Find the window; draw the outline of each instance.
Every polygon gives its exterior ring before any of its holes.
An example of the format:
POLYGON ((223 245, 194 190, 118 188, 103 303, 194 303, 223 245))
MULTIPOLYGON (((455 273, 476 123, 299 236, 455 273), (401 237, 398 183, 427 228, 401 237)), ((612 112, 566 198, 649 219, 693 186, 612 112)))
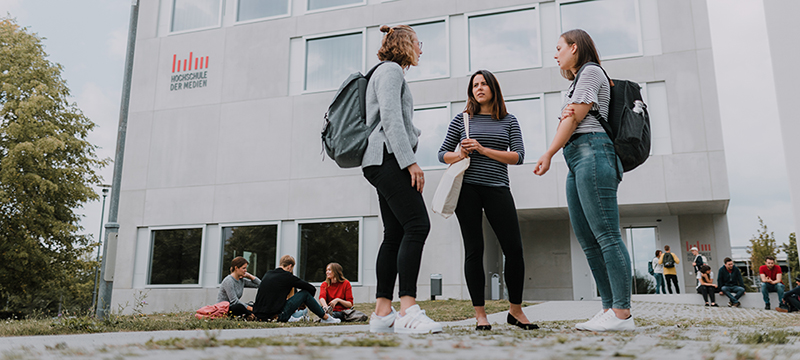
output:
POLYGON ((365 57, 363 53, 363 32, 311 39, 306 40, 306 69, 304 90, 309 91, 320 91, 337 89, 341 82, 354 72, 363 71, 363 62, 365 57))
POLYGON ((240 22, 258 19, 271 18, 289 15, 290 4, 290 0, 238 0, 237 15, 237 21, 240 22))
POLYGON ((406 74, 406 80, 409 81, 438 78, 449 76, 449 63, 448 54, 449 44, 447 32, 447 25, 445 21, 439 21, 423 24, 411 25, 417 34, 419 41, 423 42, 423 53, 419 61, 419 65, 410 67, 406 74))
POLYGON ((651 133, 651 155, 665 155, 672 154, 670 124, 668 110, 666 87, 665 82, 650 82, 652 83, 640 84, 642 87, 642 93, 650 117, 651 133))
POLYGON ((525 153, 525 163, 535 163, 539 158, 547 150, 548 141, 544 117, 543 103, 541 97, 527 97, 529 98, 509 99, 506 100, 507 111, 515 116, 519 123, 523 138, 525 153))
POLYGON ((155 230, 151 231, 152 241, 149 284, 156 285, 199 284, 199 279, 201 260, 201 253, 203 234, 203 228, 192 228, 190 229, 173 229, 155 230))
POLYGON ((631 260, 633 276, 633 294, 652 294, 656 293, 655 285, 656 285, 655 279, 649 274, 648 268, 648 264, 655 256, 655 252, 658 248, 658 229, 655 227, 629 227, 625 229, 625 236, 627 240, 627 246, 631 260))
POLYGON ((438 161, 438 152, 445 138, 451 120, 450 111, 447 105, 442 105, 415 109, 414 116, 414 124, 422 131, 418 141, 417 150, 415 155, 417 162, 420 167, 445 167, 446 165, 438 161))
POLYGON ((222 238, 223 242, 222 257, 220 276, 220 282, 230 273, 230 266, 232 259, 238 256, 244 257, 249 263, 248 268, 248 272, 260 278, 268 271, 277 267, 276 262, 276 251, 278 231, 278 224, 270 224, 268 225, 236 226, 222 227, 222 238))
POLYGON ((309 282, 323 282, 326 276, 325 272, 327 265, 331 262, 336 262, 343 266, 344 276, 352 282, 359 282, 360 220, 348 221, 299 224, 299 258, 297 262, 298 277, 309 282))
POLYGON ((179 32, 183 31, 215 27, 220 25, 221 0, 173 0, 171 32, 179 32))
POLYGON ((307 11, 312 11, 332 8, 350 6, 354 5, 365 4, 365 0, 307 0, 307 11))
POLYGON ((499 71, 537 67, 541 67, 541 53, 539 25, 539 15, 537 9, 525 9, 484 15, 468 16, 469 48, 469 68, 471 72, 481 69, 489 69, 494 72, 499 71))
POLYGON ((638 0, 596 0, 590 1, 564 2, 559 5, 562 32, 577 28, 584 29, 592 38, 602 59, 616 58, 642 55, 641 36, 641 29, 638 12, 638 0))

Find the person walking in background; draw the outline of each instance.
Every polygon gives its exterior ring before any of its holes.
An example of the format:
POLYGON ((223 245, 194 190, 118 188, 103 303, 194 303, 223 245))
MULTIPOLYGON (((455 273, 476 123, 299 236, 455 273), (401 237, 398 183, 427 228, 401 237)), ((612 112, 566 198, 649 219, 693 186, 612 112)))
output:
POLYGON ((654 277, 656 281, 656 294, 666 294, 666 291, 664 281, 664 275, 663 273, 664 269, 663 264, 660 264, 660 256, 662 252, 661 250, 655 250, 655 257, 651 261, 654 273, 654 277))
POLYGON ((621 237, 617 196, 618 185, 622 179, 622 165, 615 152, 613 143, 600 123, 600 118, 608 119, 610 92, 609 80, 600 66, 599 56, 592 39, 584 30, 576 29, 563 33, 557 41, 555 58, 564 78, 573 81, 562 106, 559 125, 551 145, 535 164, 534 173, 541 176, 548 172, 553 154, 562 149, 569 171, 566 182, 566 192, 569 214, 573 229, 591 268, 604 308, 588 321, 576 324, 576 329, 596 331, 635 330, 635 323, 630 313, 631 285, 631 262, 629 253, 621 237), (579 80, 575 81, 580 70, 579 80))
POLYGON ((345 320, 344 311, 353 307, 354 301, 351 283, 344 277, 342 265, 332 262, 326 266, 326 278, 320 287, 319 302, 324 311, 343 321, 345 320))
POLYGON ((659 264, 664 265, 664 275, 667 285, 667 289, 670 295, 673 293, 672 289, 672 285, 674 285, 676 294, 680 294, 680 289, 678 283, 678 279, 677 274, 676 265, 680 263, 680 260, 678 256, 670 251, 670 245, 664 245, 665 252, 661 255, 659 259, 659 264))
POLYGON ((483 262, 484 244, 482 221, 484 213, 494 231, 505 257, 504 271, 510 306, 506 322, 527 330, 539 328, 529 322, 521 308, 525 271, 522 244, 515 203, 510 190, 507 165, 521 165, 524 159, 524 148, 522 136, 517 119, 507 112, 499 84, 494 75, 486 70, 478 70, 471 77, 467 90, 467 105, 465 111, 469 117, 469 139, 465 131, 464 114, 456 115, 452 121, 438 155, 441 162, 451 164, 470 156, 470 164, 465 173, 455 213, 459 222, 465 250, 464 273, 477 320, 476 330, 492 330, 485 309, 484 290, 486 285, 483 262), (458 144, 462 145, 460 151, 456 152, 458 144))
POLYGON ((247 272, 249 262, 244 258, 240 256, 231 260, 230 274, 224 278, 220 285, 220 289, 218 293, 217 302, 229 301, 229 314, 233 316, 241 316, 249 320, 255 320, 252 306, 242 303, 240 300, 243 294, 244 287, 257 288, 261 282, 259 278, 247 272))
POLYGON ((422 194, 425 181, 423 172, 414 157, 421 131, 414 126, 412 120, 414 111, 411 91, 404 77, 404 70, 417 65, 423 50, 414 30, 407 25, 389 26, 384 25, 379 30, 384 33, 378 57, 384 63, 377 68, 368 81, 366 99, 367 125, 379 122, 368 138, 368 144, 362 159, 362 171, 364 176, 377 191, 384 237, 379 249, 376 261, 376 303, 375 310, 370 319, 370 332, 418 333, 441 332, 443 327, 429 318, 416 302, 416 288, 424 244, 430 229, 430 222, 422 194), (400 310, 398 314, 391 305, 395 281, 399 277, 400 310))
POLYGON ((774 256, 765 256, 765 265, 759 266, 759 275, 762 283, 761 290, 765 304, 765 310, 770 310, 770 303, 769 292, 777 292, 779 304, 781 307, 785 288, 782 282, 782 270, 780 266, 776 266, 774 256))
POLYGON ((739 300, 745 293, 744 283, 743 278, 739 269, 735 267, 732 259, 727 256, 724 260, 724 265, 718 270, 718 287, 720 294, 729 297, 729 307, 738 307, 741 305, 739 300))
POLYGON ((718 285, 713 283, 713 275, 710 266, 704 264, 700 267, 699 290, 702 295, 705 302, 705 306, 717 307, 718 306, 715 301, 715 294, 717 290, 718 285), (710 298, 710 304, 708 303, 710 298))

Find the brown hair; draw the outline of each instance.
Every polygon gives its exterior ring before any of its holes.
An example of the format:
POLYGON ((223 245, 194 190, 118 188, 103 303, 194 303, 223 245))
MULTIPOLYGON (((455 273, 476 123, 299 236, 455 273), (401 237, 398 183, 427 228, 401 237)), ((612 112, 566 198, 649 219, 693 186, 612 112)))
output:
MULTIPOLYGON (((569 45, 577 44, 575 69, 579 69, 588 62, 593 62, 600 64, 599 56, 592 38, 583 29, 575 29, 564 32, 561 36, 565 41, 569 45)), ((561 69, 561 76, 569 80, 574 80, 575 76, 570 69, 565 70, 561 69)))
POLYGON ((655 251, 655 255, 656 257, 661 256, 659 255, 663 252, 661 250, 657 250, 655 251))
POLYGON ((231 263, 230 272, 233 273, 235 268, 239 268, 250 263, 243 257, 239 256, 232 259, 231 263))
POLYGON ((699 270, 700 270, 701 273, 704 273, 710 270, 711 270, 710 266, 704 264, 704 265, 701 266, 699 270))
POLYGON ((285 255, 280 258, 279 266, 282 267, 288 266, 290 265, 294 266, 296 263, 295 264, 295 260, 292 256, 288 255, 285 255))
POLYGON ((669 251, 670 250, 670 246, 669 245, 665 245, 664 248, 665 251, 669 251))
POLYGON ((732 261, 733 260, 729 257, 727 257, 723 260, 723 264, 727 263, 732 261))
POLYGON ((775 259, 773 256, 766 256, 765 258, 765 262, 767 260, 772 260, 774 263, 775 259))
POLYGON ((413 65, 414 66, 418 65, 417 56, 414 47, 413 38, 416 33, 409 25, 399 25, 392 27, 384 25, 380 27, 380 31, 385 33, 382 40, 382 44, 377 54, 380 61, 392 61, 398 63, 402 68, 406 69, 413 65))
MULTIPOLYGON (((341 265, 337 263, 333 262, 328 264, 328 267, 330 267, 336 281, 340 283, 347 279, 343 276, 343 269, 341 265)), ((331 285, 331 281, 327 276, 325 281, 328 285, 329 286, 331 285)))
POLYGON ((497 120, 505 118, 508 114, 505 105, 502 93, 498 82, 493 74, 487 70, 477 70, 471 77, 469 82, 467 92, 468 96, 467 105, 464 111, 473 116, 481 111, 481 105, 475 98, 472 90, 474 78, 478 75, 482 75, 484 78, 492 93, 492 118, 497 120))

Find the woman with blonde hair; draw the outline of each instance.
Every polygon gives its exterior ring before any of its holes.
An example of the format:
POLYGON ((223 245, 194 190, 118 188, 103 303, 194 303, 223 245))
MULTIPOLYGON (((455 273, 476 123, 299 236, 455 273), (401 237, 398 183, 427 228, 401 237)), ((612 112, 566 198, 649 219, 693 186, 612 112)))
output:
POLYGON ((319 303, 324 310, 331 315, 344 321, 344 311, 353 307, 354 301, 351 283, 344 277, 342 265, 332 262, 326 266, 326 280, 321 284, 319 298, 319 303))
POLYGON ((569 171, 566 182, 566 194, 571 224, 592 271, 602 302, 603 309, 587 322, 575 324, 578 330, 604 331, 635 330, 635 325, 630 310, 631 288, 631 263, 629 253, 621 237, 617 196, 618 185, 622 178, 622 165, 615 152, 614 145, 600 122, 608 118, 611 84, 600 64, 599 56, 592 38, 584 30, 576 29, 563 33, 558 39, 555 58, 560 68, 563 77, 572 81, 568 93, 564 98, 558 129, 550 147, 540 158, 535 166, 534 173, 541 176, 548 171, 552 156, 562 148, 569 171))
POLYGON ((442 332, 441 325, 428 318, 416 303, 416 287, 424 244, 430 229, 430 222, 422 194, 424 183, 424 175, 415 157, 420 131, 413 124, 413 100, 410 89, 404 78, 404 71, 418 64, 422 45, 413 29, 405 24, 391 27, 383 25, 380 29, 384 34, 378 56, 381 61, 368 80, 366 99, 367 126, 379 122, 368 138, 368 145, 362 160, 362 170, 365 177, 376 189, 384 232, 384 237, 377 256, 376 265, 377 285, 375 310, 370 319, 370 332, 425 333, 442 332), (391 305, 396 278, 399 278, 400 312, 396 312, 391 305))

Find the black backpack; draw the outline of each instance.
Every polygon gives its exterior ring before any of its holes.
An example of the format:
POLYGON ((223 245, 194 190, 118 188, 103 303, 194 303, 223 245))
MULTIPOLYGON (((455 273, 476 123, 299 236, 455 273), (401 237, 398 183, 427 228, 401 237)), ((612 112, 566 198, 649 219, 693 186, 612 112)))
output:
POLYGON ((673 268, 675 267, 675 263, 674 258, 671 253, 665 253, 663 257, 663 266, 666 268, 673 268))
POLYGON ((333 99, 324 118, 324 123, 321 134, 324 150, 341 168, 350 168, 360 166, 367 146, 369 136, 377 126, 379 122, 366 126, 366 91, 369 79, 374 71, 385 62, 381 62, 368 71, 366 75, 357 72, 350 75, 342 84, 333 99))
MULTIPOLYGON (((610 79, 603 68, 603 71, 612 84, 611 88, 608 119, 604 119, 598 111, 593 109, 589 113, 597 118, 614 144, 617 155, 620 159, 625 173, 636 168, 648 159, 651 146, 651 136, 649 115, 641 95, 641 88, 638 83, 626 80, 610 79), (640 102, 640 107, 636 107, 636 101, 640 102)), ((581 73, 586 66, 597 66, 601 68, 599 64, 592 62, 586 62, 577 73, 574 80, 575 85, 581 73)), ((575 86, 569 94, 571 98, 575 86)))

